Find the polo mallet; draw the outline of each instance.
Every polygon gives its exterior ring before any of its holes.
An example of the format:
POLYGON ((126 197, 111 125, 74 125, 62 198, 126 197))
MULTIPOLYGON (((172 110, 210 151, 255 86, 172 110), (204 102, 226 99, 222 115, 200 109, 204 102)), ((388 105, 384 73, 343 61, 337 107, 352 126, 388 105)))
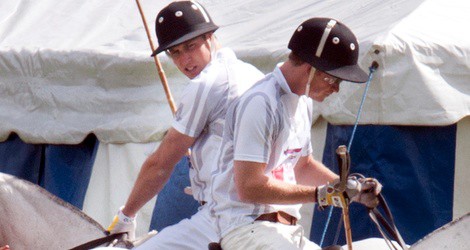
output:
MULTIPOLYGON (((350 170, 350 156, 348 150, 345 145, 340 145, 336 151, 339 167, 340 181, 338 185, 338 191, 342 192, 346 192, 346 187, 350 170)), ((345 229, 345 233, 348 250, 352 250, 352 232, 350 223, 349 212, 349 198, 347 198, 342 195, 343 200, 340 204, 344 204, 342 208, 343 216, 343 220, 345 229)))
MULTIPOLYGON (((340 187, 344 187, 343 192, 346 188, 347 181, 350 170, 350 158, 349 151, 351 147, 352 143, 358 124, 367 92, 374 72, 378 68, 379 64, 374 60, 369 68, 370 72, 362 98, 361 102, 356 119, 351 137, 349 143, 347 147, 343 145, 338 147, 336 152, 338 156, 338 162, 340 165, 340 187)), ((343 208, 343 217, 345 229, 345 234, 348 247, 348 250, 352 250, 352 235, 350 222, 349 215, 349 199, 346 204, 343 208)))
MULTIPOLYGON (((154 59, 158 74, 164 89, 167 99, 169 105, 172 113, 174 117, 176 112, 176 108, 170 89, 168 85, 167 79, 157 54, 153 57, 154 59)), ((155 49, 146 20, 144 13, 139 0, 135 0, 138 7, 142 20, 148 39, 150 47, 152 52, 156 50, 155 49)), ((187 194, 191 196, 192 192, 189 187, 188 191, 186 188, 183 191, 187 194)), ((188 149, 186 155, 187 156, 189 157, 191 153, 191 149, 188 149)))
MULTIPOLYGON (((171 110, 173 115, 176 113, 176 107, 170 90, 168 84, 166 76, 157 55, 155 55, 154 58, 155 64, 162 84, 171 110)), ((155 49, 148 26, 146 20, 145 16, 143 11, 139 0, 136 0, 137 5, 143 22, 144 26, 148 39, 150 47, 152 52, 156 50, 155 49)))
MULTIPOLYGON (((370 72, 362 98, 356 119, 350 139, 347 147, 342 145, 337 148, 336 152, 338 159, 340 178, 339 188, 343 189, 340 191, 345 191, 346 186, 350 168, 350 160, 349 151, 351 147, 358 124, 364 103, 373 74, 380 65, 374 60, 369 68, 370 72)), ((344 221, 346 241, 348 246, 348 250, 352 250, 352 235, 349 216, 349 208, 348 203, 341 203, 346 204, 343 208, 343 214, 342 218, 344 221)), ((329 222, 332 215, 332 206, 330 208, 326 224, 323 233, 320 244, 322 246, 326 233, 329 222)))

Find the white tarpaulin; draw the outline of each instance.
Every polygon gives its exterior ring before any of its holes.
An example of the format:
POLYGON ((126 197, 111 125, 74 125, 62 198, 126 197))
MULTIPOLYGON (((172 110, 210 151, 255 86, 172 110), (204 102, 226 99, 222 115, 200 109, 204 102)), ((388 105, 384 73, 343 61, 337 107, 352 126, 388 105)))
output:
MULTIPOLYGON (((470 16, 466 14, 470 9, 470 2, 457 0, 451 1, 427 0, 385 33, 372 39, 372 46, 362 46, 367 49, 367 54, 361 59, 364 66, 369 65, 373 61, 378 62, 380 66, 374 76, 361 118, 361 123, 366 124, 411 125, 426 125, 435 126, 455 124, 470 113, 470 33, 466 31, 466 25, 470 23, 470 16)), ((329 103, 324 103, 323 116, 332 123, 346 123, 351 124, 354 120, 363 91, 362 87, 350 96, 349 89, 359 89, 351 85, 344 85, 342 92, 329 103)))
MULTIPOLYGON (((84 209, 102 224, 107 225, 119 206, 124 203, 141 164, 171 123, 172 116, 152 59, 147 38, 135 1, 87 0, 83 1, 69 0, 0 0, 0 141, 4 141, 12 131, 28 143, 72 144, 80 142, 91 132, 101 140, 84 209)), ((361 123, 373 124, 426 125, 431 126, 453 124, 470 114, 470 35, 466 27, 470 22, 470 0, 331 0, 327 1, 313 0, 200 0, 220 27, 216 34, 223 45, 233 48, 239 56, 268 72, 288 54, 287 43, 295 28, 303 21, 311 17, 332 17, 344 22, 354 31, 360 43, 360 63, 365 71, 374 60, 380 65, 372 81, 361 118, 361 123)), ((318 111, 327 121, 337 124, 353 124, 365 85, 342 84, 340 93, 321 104, 318 111)), ((163 54, 161 59, 176 102, 187 81, 163 54)), ((159 10, 172 1, 166 0, 141 0, 154 41, 154 18, 159 10)), ((465 197, 466 174, 456 171, 456 197, 465 197)), ((150 202, 139 218, 141 230, 145 230, 154 203, 150 202)), ((469 138, 470 125, 468 121, 460 124, 458 138, 469 138)), ((461 139, 457 144, 459 155, 469 156, 468 150, 464 150, 467 140, 461 139)), ((468 203, 468 199, 454 198, 459 201, 468 203)))
MULTIPOLYGON (((100 141, 109 143, 146 142, 158 140, 169 125, 172 116, 151 58, 148 42, 135 1, 114 1, 92 0, 88 1, 58 0, 27 1, 0 1, 0 140, 5 140, 12 131, 17 132, 24 141, 32 143, 78 143, 89 133, 95 133, 100 141)), ((286 45, 294 29, 305 19, 316 16, 329 16, 344 22, 356 33, 361 45, 361 63, 365 71, 374 59, 380 64, 370 88, 361 120, 365 123, 381 124, 438 125, 455 123, 469 113, 470 99, 469 71, 470 33, 464 31, 470 19, 466 14, 470 9, 470 2, 454 0, 379 1, 375 0, 347 1, 342 0, 326 1, 274 1, 201 1, 211 14, 215 22, 221 26, 217 34, 223 45, 231 47, 246 60, 252 62, 267 72, 288 53, 286 45)), ((343 85, 340 95, 322 105, 321 113, 329 122, 352 124, 364 87, 343 85)), ((166 56, 161 57, 176 102, 186 80, 168 61, 166 56)), ((154 31, 154 18, 157 12, 171 1, 158 1, 142 0, 150 30, 154 31)))

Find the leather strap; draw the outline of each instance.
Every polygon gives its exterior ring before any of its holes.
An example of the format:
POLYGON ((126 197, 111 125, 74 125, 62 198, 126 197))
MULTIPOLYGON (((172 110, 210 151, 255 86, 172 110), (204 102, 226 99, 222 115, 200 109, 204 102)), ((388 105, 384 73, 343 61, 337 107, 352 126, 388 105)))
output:
POLYGON ((383 210, 388 218, 384 217, 377 208, 369 209, 369 216, 376 225, 379 231, 389 246, 391 245, 395 250, 397 248, 392 244, 390 239, 389 239, 388 235, 392 237, 400 246, 403 250, 407 250, 408 248, 398 230, 396 226, 391 212, 382 194, 379 194, 378 198, 379 200, 379 204, 382 205, 383 210), (382 230, 385 229, 386 233, 382 230))
POLYGON ((278 212, 263 214, 256 218, 255 221, 267 221, 284 224, 287 225, 296 225, 297 223, 297 218, 286 213, 282 211, 278 211, 278 212))
POLYGON ((112 234, 107 236, 90 241, 76 247, 69 249, 72 250, 86 250, 94 248, 99 246, 108 242, 111 242, 116 239, 124 235, 124 234, 128 234, 126 232, 122 232, 120 233, 112 234))

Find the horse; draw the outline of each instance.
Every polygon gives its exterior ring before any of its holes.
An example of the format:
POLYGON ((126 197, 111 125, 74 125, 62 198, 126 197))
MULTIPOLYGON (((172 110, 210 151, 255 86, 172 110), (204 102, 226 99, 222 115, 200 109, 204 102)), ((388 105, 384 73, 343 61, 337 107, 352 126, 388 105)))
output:
POLYGON ((70 249, 90 241, 107 236, 106 230, 98 223, 77 208, 50 193, 41 187, 30 182, 22 180, 8 174, 0 173, 0 246, 9 245, 11 249, 70 249))
POLYGON ((468 245, 468 241, 470 238, 470 213, 468 213, 446 224, 430 233, 415 243, 410 247, 410 250, 444 249, 461 250, 469 249, 468 245))
MULTIPOLYGON (((139 237, 134 241, 128 241, 125 237, 120 239, 117 243, 111 243, 102 240, 109 237, 108 232, 98 223, 79 209, 57 197, 41 187, 28 181, 20 179, 11 175, 0 173, 0 249, 7 244, 12 250, 37 248, 38 249, 88 249, 88 243, 100 241, 99 245, 94 246, 98 249, 113 246, 122 249, 128 249, 141 244, 154 235, 155 231, 139 237)), ((466 243, 470 236, 470 213, 447 224, 431 233, 411 246, 409 250, 436 249, 466 249, 466 243)), ((371 238, 351 243, 354 250, 380 249, 389 249, 382 238, 371 238)), ((349 249, 345 246, 325 249, 349 249)), ((392 241, 396 248, 400 248, 396 241, 392 241)))
MULTIPOLYGON (((68 203, 39 186, 28 181, 20 179, 8 174, 0 173, 0 246, 9 245, 11 249, 29 249, 33 248, 42 249, 71 249, 101 239, 105 238, 109 235, 104 228, 98 223, 79 209, 68 203)), ((157 232, 152 232, 147 235, 139 237, 136 241, 132 242, 123 239, 120 244, 115 244, 119 247, 128 249, 141 244, 157 232)), ((364 242, 354 242, 355 249, 366 249, 372 242, 380 242, 381 238, 364 242)), ((107 247, 102 245, 94 246, 98 248, 107 247)))

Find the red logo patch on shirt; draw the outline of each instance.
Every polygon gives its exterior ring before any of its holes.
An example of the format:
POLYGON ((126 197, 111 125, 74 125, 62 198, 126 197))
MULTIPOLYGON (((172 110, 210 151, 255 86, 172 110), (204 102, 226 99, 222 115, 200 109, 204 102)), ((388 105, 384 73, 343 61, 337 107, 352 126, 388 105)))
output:
POLYGON ((274 178, 278 180, 282 180, 283 182, 284 178, 284 168, 282 165, 272 170, 271 172, 274 178))
POLYGON ((302 149, 300 148, 296 148, 294 149, 286 149, 284 152, 284 154, 288 156, 288 158, 294 158, 297 153, 301 152, 302 149))

